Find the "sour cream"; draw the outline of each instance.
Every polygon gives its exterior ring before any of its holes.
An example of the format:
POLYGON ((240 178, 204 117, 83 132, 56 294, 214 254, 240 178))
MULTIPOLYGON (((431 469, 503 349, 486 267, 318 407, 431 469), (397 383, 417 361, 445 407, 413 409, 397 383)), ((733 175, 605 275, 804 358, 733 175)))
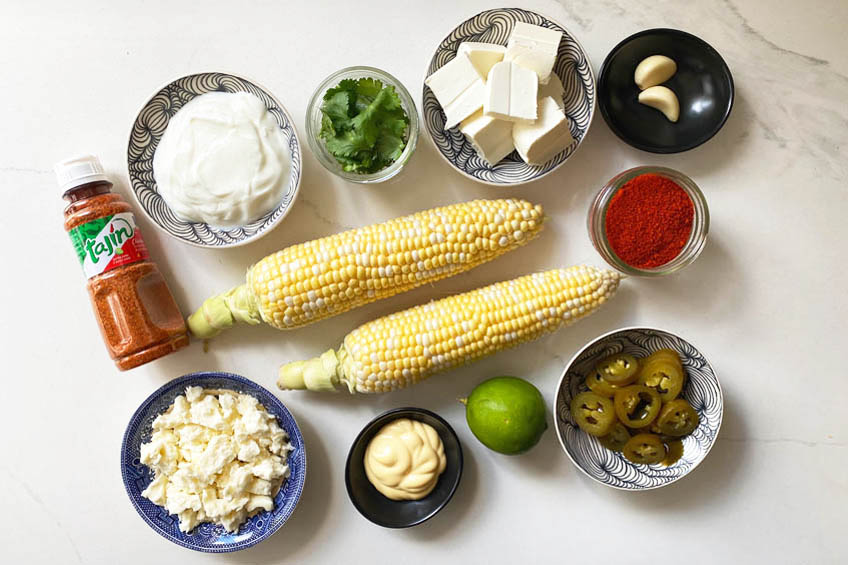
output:
POLYGON ((432 426, 418 421, 402 418, 393 421, 382 428, 369 443, 366 449, 364 464, 367 478, 378 491, 391 500, 418 500, 424 498, 433 490, 446 467, 446 458, 442 441, 438 434, 432 426))
POLYGON ((279 204, 289 184, 291 155, 283 133, 260 99, 249 93, 212 92, 198 96, 187 103, 171 118, 155 152, 153 163, 154 175, 160 195, 177 216, 187 221, 202 222, 218 227, 229 228, 245 225, 264 216, 279 204))

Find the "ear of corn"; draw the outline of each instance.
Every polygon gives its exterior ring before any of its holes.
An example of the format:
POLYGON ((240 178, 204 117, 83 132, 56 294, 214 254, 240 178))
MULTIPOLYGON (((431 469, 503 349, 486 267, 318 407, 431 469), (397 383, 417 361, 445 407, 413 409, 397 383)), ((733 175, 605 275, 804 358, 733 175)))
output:
POLYGON ((443 299, 374 320, 359 327, 347 335, 338 351, 329 350, 319 358, 287 364, 280 368, 278 386, 283 389, 335 390, 339 388, 362 393, 386 392, 406 387, 437 373, 534 339, 574 322, 592 313, 616 292, 622 274, 587 266, 577 266, 532 274, 443 299))
POLYGON ((348 231, 290 247, 265 257, 248 270, 245 284, 210 298, 188 320, 188 327, 197 338, 209 338, 239 322, 257 324, 263 321, 279 329, 293 329, 377 300, 468 270, 533 240, 543 228, 542 208, 517 199, 479 200, 428 210, 380 224, 348 231))

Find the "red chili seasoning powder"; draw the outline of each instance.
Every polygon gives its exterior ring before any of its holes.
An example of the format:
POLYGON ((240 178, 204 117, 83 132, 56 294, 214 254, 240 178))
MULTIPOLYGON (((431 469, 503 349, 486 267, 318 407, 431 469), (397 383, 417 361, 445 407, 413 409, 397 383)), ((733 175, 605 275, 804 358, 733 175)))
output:
POLYGON ((609 203, 605 218, 605 228, 607 240, 615 253, 622 261, 635 268, 648 269, 659 267, 673 260, 678 256, 688 240, 692 230, 694 215, 693 202, 683 188, 668 178, 654 174, 642 174, 628 181, 614 194, 609 203))

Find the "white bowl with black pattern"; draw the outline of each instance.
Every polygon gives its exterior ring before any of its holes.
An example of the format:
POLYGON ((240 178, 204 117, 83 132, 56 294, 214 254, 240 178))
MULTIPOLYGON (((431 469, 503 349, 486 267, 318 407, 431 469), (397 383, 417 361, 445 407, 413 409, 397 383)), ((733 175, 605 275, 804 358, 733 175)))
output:
POLYGON ((721 425, 723 413, 723 399, 721 387, 715 372, 703 354, 689 342, 674 334, 660 329, 644 327, 632 327, 616 330, 601 336, 589 343, 572 358, 560 379, 554 402, 554 418, 557 435, 564 450, 573 463, 590 478, 608 486, 629 491, 648 490, 668 485, 684 477, 703 461, 716 441, 721 425), (681 396, 691 404, 701 419, 699 425, 690 436, 682 437, 684 449, 682 458, 670 466, 636 464, 629 461, 620 453, 605 449, 598 440, 578 428, 571 414, 570 403, 575 395, 588 389, 584 383, 585 377, 600 360, 615 353, 623 352, 642 358, 661 348, 670 348, 679 354, 687 378, 681 396))
POLYGON ((302 172, 301 146, 291 115, 271 93, 253 81, 235 75, 217 72, 206 72, 181 77, 160 88, 142 107, 133 125, 127 150, 128 170, 132 190, 142 210, 162 231, 179 240, 199 247, 216 248, 233 247, 253 242, 272 230, 289 212, 298 193, 302 172), (199 222, 192 222, 179 218, 168 206, 159 193, 153 172, 153 159, 157 146, 171 119, 182 106, 200 94, 215 92, 248 92, 258 97, 276 121, 290 150, 291 162, 289 183, 279 204, 264 216, 246 225, 233 228, 222 228, 199 222))
POLYGON ((427 77, 456 57, 459 45, 465 41, 492 43, 506 45, 515 22, 523 22, 557 30, 563 33, 554 70, 561 80, 565 90, 563 97, 565 110, 574 142, 544 165, 529 165, 514 151, 499 163, 491 165, 478 156, 473 147, 457 127, 445 130, 445 115, 440 104, 428 86, 423 87, 422 109, 425 126, 439 153, 453 168, 469 178, 488 185, 501 186, 517 185, 537 180, 551 173, 572 156, 585 137, 592 121, 596 99, 595 77, 588 57, 579 42, 564 26, 535 12, 515 8, 486 10, 461 23, 440 43, 427 69, 427 77))

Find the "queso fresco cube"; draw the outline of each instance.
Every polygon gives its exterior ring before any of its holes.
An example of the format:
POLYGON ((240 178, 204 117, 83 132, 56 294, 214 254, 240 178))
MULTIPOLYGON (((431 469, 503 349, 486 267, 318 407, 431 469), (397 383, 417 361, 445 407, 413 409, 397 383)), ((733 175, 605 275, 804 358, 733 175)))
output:
POLYGON ((538 76, 539 84, 547 84, 550 78, 551 72, 555 63, 559 46, 562 36, 562 32, 517 21, 510 36, 503 61, 512 61, 535 72, 538 76))

